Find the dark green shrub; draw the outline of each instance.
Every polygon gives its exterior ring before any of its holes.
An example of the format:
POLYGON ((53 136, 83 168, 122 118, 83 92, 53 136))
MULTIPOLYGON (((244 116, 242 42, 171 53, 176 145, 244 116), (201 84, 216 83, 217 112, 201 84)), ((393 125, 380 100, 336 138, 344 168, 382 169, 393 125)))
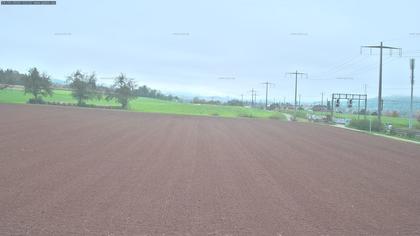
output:
POLYGON ((240 113, 238 116, 240 117, 253 118, 254 116, 250 113, 240 113))
POLYGON ((284 115, 280 113, 275 113, 273 114, 268 118, 273 119, 280 120, 284 120, 286 119, 284 115))
POLYGON ((36 97, 38 98, 30 98, 27 103, 32 104, 45 104, 45 101, 40 97, 36 97))
POLYGON ((395 129, 393 128, 389 130, 389 134, 392 135, 397 135, 397 133, 395 129))
MULTIPOLYGON (((351 121, 348 126, 352 128, 369 131, 370 129, 370 120, 364 119, 362 120, 351 120, 351 121)), ((371 130, 374 131, 381 131, 383 130, 383 126, 381 124, 378 120, 372 120, 371 123, 371 130)))
POLYGON ((410 138, 416 138, 416 132, 413 130, 408 130, 407 133, 407 137, 410 138))
POLYGON ((307 118, 307 112, 303 111, 297 111, 296 114, 296 118, 300 118, 305 119, 307 118))
POLYGON ((332 120, 332 116, 329 114, 327 115, 326 116, 326 120, 329 122, 333 121, 332 120))

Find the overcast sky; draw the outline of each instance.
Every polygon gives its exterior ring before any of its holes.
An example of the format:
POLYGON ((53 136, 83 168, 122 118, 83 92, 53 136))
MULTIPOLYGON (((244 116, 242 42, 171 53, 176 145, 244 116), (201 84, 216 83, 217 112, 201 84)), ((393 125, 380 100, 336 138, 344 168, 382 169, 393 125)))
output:
MULTIPOLYGON (((284 74, 298 70, 308 73, 308 77, 299 80, 299 93, 304 101, 321 100, 321 93, 344 92, 361 93, 366 83, 369 97, 377 96, 379 58, 377 50, 360 52, 360 45, 375 45, 383 41, 388 46, 403 47, 403 57, 398 57, 396 52, 390 57, 388 52, 384 51, 384 95, 409 95, 409 57, 420 58, 420 0, 403 0, 390 3, 382 1, 344 1, 214 0, 203 1, 191 0, 105 1, 57 0, 57 6, 0 6, 1 29, 0 34, 0 68, 10 68, 25 71, 34 66, 60 80, 64 80, 67 75, 77 69, 87 72, 95 72, 99 78, 107 78, 115 76, 122 72, 136 80, 139 85, 145 84, 165 92, 211 96, 239 97, 243 94, 250 96, 249 90, 257 88, 259 96, 264 94, 264 81, 276 83, 270 90, 270 98, 292 100, 294 93, 294 80, 284 74)), ((415 85, 415 93, 420 94, 420 85, 415 85)), ((101 79, 100 83, 110 83, 105 79, 101 79)))

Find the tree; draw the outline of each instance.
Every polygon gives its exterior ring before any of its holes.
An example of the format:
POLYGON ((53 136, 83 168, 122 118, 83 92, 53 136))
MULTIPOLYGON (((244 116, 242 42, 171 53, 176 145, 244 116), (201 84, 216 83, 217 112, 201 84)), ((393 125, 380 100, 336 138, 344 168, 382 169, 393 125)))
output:
POLYGON ((418 112, 417 112, 415 116, 418 122, 420 122, 420 111, 418 112))
POLYGON ((25 74, 22 74, 17 71, 10 69, 8 69, 4 70, 0 69, 0 83, 2 88, 8 87, 12 85, 24 85, 24 80, 26 76, 25 74))
POLYGON ((228 101, 227 102, 226 104, 228 105, 235 106, 243 106, 243 102, 240 100, 236 99, 232 99, 228 101))
POLYGON ((112 90, 108 95, 106 99, 109 100, 116 99, 118 103, 120 103, 121 104, 123 109, 126 109, 130 100, 136 97, 135 92, 135 88, 136 86, 134 80, 128 78, 123 74, 122 74, 116 78, 112 87, 112 90))
POLYGON ((394 117, 399 117, 400 115, 398 111, 392 111, 391 116, 394 117))
POLYGON ((96 93, 96 77, 94 73, 90 75, 82 73, 80 70, 75 71, 72 75, 68 76, 67 82, 69 83, 69 86, 72 90, 72 95, 78 102, 78 106, 81 106, 85 104, 84 100, 87 100, 95 98, 95 97, 100 98, 100 93, 96 93))
POLYGON ((50 77, 44 73, 41 75, 37 69, 38 68, 33 68, 29 70, 29 74, 25 76, 24 81, 24 92, 25 94, 29 93, 33 95, 34 97, 35 102, 39 103, 37 102, 43 101, 41 100, 43 99, 38 96, 51 96, 52 94, 52 88, 51 90, 52 83, 50 77))
POLYGON ((135 91, 136 96, 143 97, 147 97, 159 99, 164 100, 178 100, 179 98, 175 96, 170 95, 166 95, 161 92, 161 91, 153 89, 150 88, 145 85, 138 87, 135 91))

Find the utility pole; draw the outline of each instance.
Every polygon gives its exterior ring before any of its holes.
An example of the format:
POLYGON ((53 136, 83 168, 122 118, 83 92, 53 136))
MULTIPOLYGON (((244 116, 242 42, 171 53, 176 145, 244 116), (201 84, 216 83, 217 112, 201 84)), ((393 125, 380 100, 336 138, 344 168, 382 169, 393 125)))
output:
POLYGON ((410 59, 411 78, 411 91, 410 108, 409 126, 410 129, 412 129, 413 110, 413 93, 414 77, 415 59, 410 59))
POLYGON ((268 91, 269 85, 274 85, 274 84, 267 81, 265 82, 261 83, 266 85, 266 92, 265 105, 265 109, 267 109, 268 103, 268 91))
POLYGON ((244 94, 241 94, 241 103, 243 107, 244 104, 244 94))
POLYGON ((301 94, 299 94, 299 100, 298 105, 300 109, 301 106, 301 94))
POLYGON ((381 114, 383 106, 382 105, 382 69, 383 65, 382 61, 383 55, 383 49, 389 49, 390 51, 390 55, 392 55, 392 50, 398 50, 399 52, 400 57, 401 55, 402 49, 400 48, 385 46, 384 47, 383 42, 381 42, 380 45, 370 46, 362 46, 361 49, 361 53, 363 48, 369 48, 370 50, 375 49, 379 49, 380 51, 380 57, 379 76, 379 80, 378 99, 378 112, 377 112, 379 123, 381 123, 381 114))
POLYGON ((307 76, 307 74, 306 73, 295 71, 297 72, 292 72, 286 73, 290 75, 295 75, 295 99, 294 106, 295 114, 296 116, 297 106, 297 96, 298 82, 297 84, 298 79, 298 75, 300 75, 302 77, 303 75, 307 76))
POLYGON ((321 106, 323 106, 323 102, 324 92, 322 92, 321 95, 321 106))
POLYGON ((253 87, 251 91, 250 89, 251 95, 251 105, 253 108, 254 104, 254 95, 255 97, 255 102, 256 100, 256 90, 254 90, 253 87))

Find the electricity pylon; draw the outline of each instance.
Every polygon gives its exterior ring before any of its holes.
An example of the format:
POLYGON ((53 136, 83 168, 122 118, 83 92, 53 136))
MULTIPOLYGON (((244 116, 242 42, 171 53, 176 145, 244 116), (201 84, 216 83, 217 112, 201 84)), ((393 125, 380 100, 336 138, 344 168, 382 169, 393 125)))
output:
POLYGON ((381 123, 381 115, 383 107, 382 98, 382 70, 383 64, 382 60, 383 56, 383 49, 388 49, 390 50, 390 54, 392 57, 392 50, 398 50, 399 52, 400 57, 402 53, 402 50, 403 49, 394 47, 386 46, 383 45, 383 42, 381 42, 380 45, 368 46, 362 46, 361 49, 361 54, 363 48, 369 48, 371 52, 373 48, 374 49, 379 49, 380 51, 380 57, 379 76, 379 80, 378 99, 378 112, 377 112, 379 123, 381 123))
POLYGON ((266 85, 266 92, 265 105, 265 109, 267 109, 268 103, 268 88, 270 85, 274 85, 274 83, 271 83, 267 81, 265 82, 261 83, 266 85))
POLYGON ((298 75, 302 76, 301 77, 305 75, 307 78, 307 73, 300 72, 296 71, 297 72, 290 72, 286 74, 291 75, 295 75, 295 100, 294 105, 295 113, 296 115, 297 107, 297 97, 298 81, 297 83, 298 79, 298 75))

